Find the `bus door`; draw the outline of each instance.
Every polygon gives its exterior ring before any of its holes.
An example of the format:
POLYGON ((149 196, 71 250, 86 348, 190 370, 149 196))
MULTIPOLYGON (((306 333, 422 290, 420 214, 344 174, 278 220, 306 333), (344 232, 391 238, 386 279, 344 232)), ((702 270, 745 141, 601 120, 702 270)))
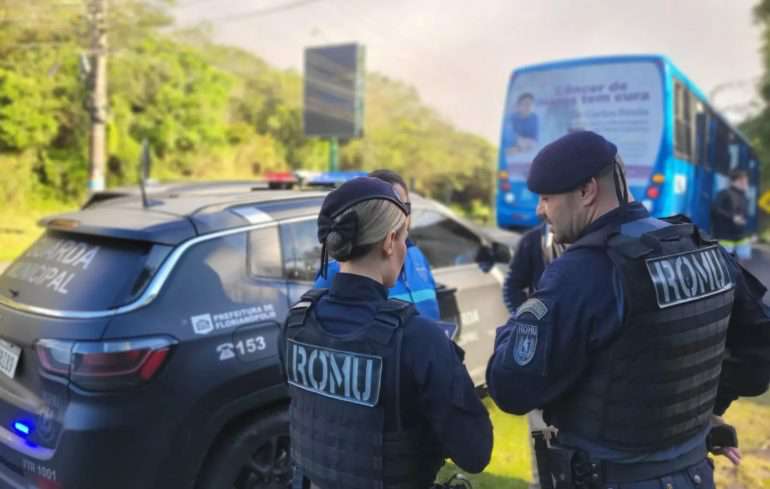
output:
POLYGON ((693 183, 690 197, 691 199, 689 208, 692 220, 701 227, 708 229, 710 221, 710 210, 714 185, 713 178, 714 171, 710 159, 709 143, 713 140, 709 113, 700 110, 696 117, 696 152, 693 162, 695 166, 693 174, 693 183))

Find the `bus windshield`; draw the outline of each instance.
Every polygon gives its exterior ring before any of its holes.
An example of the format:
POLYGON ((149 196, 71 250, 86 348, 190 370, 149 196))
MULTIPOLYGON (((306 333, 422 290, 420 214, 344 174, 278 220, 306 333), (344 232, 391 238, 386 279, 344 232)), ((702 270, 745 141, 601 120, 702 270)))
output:
POLYGON ((527 69, 515 73, 510 84, 503 124, 500 160, 500 170, 507 170, 512 182, 525 179, 532 159, 543 146, 569 132, 577 130, 591 130, 601 134, 618 146, 618 150, 625 163, 627 176, 631 185, 645 185, 657 160, 663 134, 664 117, 663 79, 660 65, 653 61, 631 61, 591 63, 583 62, 562 66, 527 69))

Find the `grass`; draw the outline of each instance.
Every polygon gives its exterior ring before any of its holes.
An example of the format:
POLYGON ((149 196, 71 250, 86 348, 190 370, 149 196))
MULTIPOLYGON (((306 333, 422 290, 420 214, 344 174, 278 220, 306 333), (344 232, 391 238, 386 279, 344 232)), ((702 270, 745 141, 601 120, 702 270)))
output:
POLYGON ((770 489, 770 393, 758 398, 740 400, 732 405, 725 416, 726 421, 734 425, 738 431, 739 445, 743 455, 743 459, 739 467, 734 467, 723 457, 716 457, 716 474, 718 487, 734 489, 770 489))
POLYGON ((473 483, 473 489, 526 489, 531 479, 531 459, 528 441, 528 429, 526 417, 509 415, 499 410, 488 397, 484 402, 490 412, 494 431, 494 447, 490 464, 482 474, 468 474, 463 472, 451 463, 447 463, 438 476, 438 480, 443 482, 455 473, 460 472, 473 483))
MULTIPOLYGON (((723 457, 716 457, 716 483, 718 488, 741 489, 770 489, 770 393, 758 398, 743 399, 733 404, 725 416, 726 421, 734 425, 738 432, 743 458, 740 467, 734 467, 723 457)), ((491 463, 482 474, 466 474, 449 462, 439 474, 438 480, 443 482, 453 474, 459 472, 472 482, 474 489, 526 489, 531 480, 531 456, 528 439, 528 430, 526 417, 514 416, 501 412, 488 397, 484 402, 490 412, 494 429, 495 440, 491 463)))
POLYGON ((37 225, 37 221, 45 216, 74 209, 74 206, 69 208, 60 203, 42 203, 32 208, 24 208, 9 206, 0 209, 0 262, 8 262, 13 260, 20 254, 36 239, 40 236, 42 229, 37 225))

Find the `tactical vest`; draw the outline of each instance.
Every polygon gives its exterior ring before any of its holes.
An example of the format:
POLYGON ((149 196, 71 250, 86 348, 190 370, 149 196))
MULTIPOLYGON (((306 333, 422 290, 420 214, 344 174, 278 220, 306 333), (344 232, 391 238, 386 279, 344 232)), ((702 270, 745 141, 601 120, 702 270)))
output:
POLYGON ((444 461, 428 423, 409 430, 403 428, 400 413, 400 361, 403 332, 410 318, 416 314, 413 304, 388 299, 379 307, 372 323, 344 337, 333 336, 325 332, 316 318, 313 305, 325 294, 326 289, 313 289, 304 295, 299 303, 291 309, 285 328, 286 347, 284 361, 291 399, 290 412, 291 451, 293 459, 305 477, 322 489, 427 489, 444 461), (397 431, 386 432, 386 405, 395 406, 397 431))
POLYGON ((621 275, 625 315, 622 330, 608 346, 595 353, 587 373, 567 397, 548 407, 549 420, 561 430, 579 435, 608 447, 635 452, 655 451, 686 441, 706 428, 714 407, 734 293, 735 280, 725 257, 715 243, 701 236, 695 226, 678 220, 672 224, 634 237, 621 233, 620 228, 605 229, 589 234, 574 244, 574 248, 586 247, 604 249, 621 275))

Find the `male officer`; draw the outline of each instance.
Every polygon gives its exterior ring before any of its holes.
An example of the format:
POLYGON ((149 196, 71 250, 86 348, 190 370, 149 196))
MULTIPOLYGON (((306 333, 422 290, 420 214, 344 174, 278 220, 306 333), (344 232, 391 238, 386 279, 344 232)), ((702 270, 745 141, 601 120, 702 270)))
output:
POLYGON ((502 409, 519 415, 543 406, 546 420, 560 431, 547 449, 541 442, 542 464, 551 477, 542 483, 556 481, 556 488, 713 488, 713 472, 706 459, 706 437, 715 414, 720 416, 737 396, 753 396, 766 392, 770 375, 770 319, 761 299, 766 289, 717 245, 682 218, 668 222, 651 218, 645 208, 631 200, 616 146, 594 132, 582 131, 567 135, 546 146, 534 159, 528 179, 529 190, 540 194, 539 210, 551 224, 557 241, 572 245, 546 269, 535 292, 498 333, 486 376, 491 395, 502 409))

